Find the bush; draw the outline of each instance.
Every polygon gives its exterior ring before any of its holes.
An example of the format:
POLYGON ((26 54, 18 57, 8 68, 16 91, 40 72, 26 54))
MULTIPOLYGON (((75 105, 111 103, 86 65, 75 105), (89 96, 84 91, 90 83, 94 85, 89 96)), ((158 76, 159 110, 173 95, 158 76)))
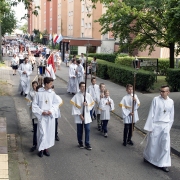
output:
POLYGON ((172 91, 177 92, 179 89, 180 91, 180 69, 167 69, 167 71, 166 80, 168 84, 171 88, 172 91))
POLYGON ((90 57, 96 57, 97 59, 101 59, 109 62, 113 62, 114 63, 116 58, 116 54, 107 54, 103 53, 105 54, 101 53, 91 53, 87 55, 90 57))
MULTIPOLYGON (((98 65, 97 72, 97 76, 103 79, 109 79, 118 84, 125 86, 129 83, 133 84, 133 73, 134 69, 129 67, 124 66, 115 64, 110 62, 107 62, 103 60, 97 59, 98 65)), ((155 81, 155 75, 147 71, 141 70, 139 70, 137 74, 136 83, 136 88, 140 90, 147 90, 152 87, 155 81)), ((91 61, 91 58, 89 58, 89 61, 91 61)))

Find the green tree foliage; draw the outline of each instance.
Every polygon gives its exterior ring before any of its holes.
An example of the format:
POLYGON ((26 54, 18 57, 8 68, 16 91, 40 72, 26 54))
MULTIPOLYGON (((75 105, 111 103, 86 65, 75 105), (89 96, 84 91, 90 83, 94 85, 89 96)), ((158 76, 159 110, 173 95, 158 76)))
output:
POLYGON ((128 47, 129 51, 133 51, 135 49, 144 50, 149 47, 149 54, 153 51, 156 46, 162 47, 166 47, 170 49, 170 67, 174 69, 174 50, 178 54, 180 50, 180 24, 179 26, 180 18, 180 4, 178 0, 122 0, 124 1, 116 0, 90 0, 94 3, 99 2, 104 3, 107 8, 107 10, 98 21, 102 27, 101 29, 102 35, 110 31, 112 32, 115 38, 120 38, 120 45, 123 49, 128 47))
POLYGON ((19 29, 23 31, 24 34, 27 34, 28 32, 28 24, 26 23, 19 28, 19 29))

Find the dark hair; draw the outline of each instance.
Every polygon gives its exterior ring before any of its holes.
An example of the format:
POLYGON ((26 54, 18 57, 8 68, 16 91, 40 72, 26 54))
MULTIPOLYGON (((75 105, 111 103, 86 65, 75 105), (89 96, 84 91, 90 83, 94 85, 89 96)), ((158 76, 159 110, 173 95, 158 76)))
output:
POLYGON ((77 55, 73 55, 73 58, 77 57, 75 56, 77 55))
POLYGON ((102 85, 106 85, 104 83, 100 83, 99 85, 100 89, 102 85))
POLYGON ((96 57, 94 57, 94 60, 96 60, 96 57))
POLYGON ((26 58, 25 56, 24 61, 29 58, 27 56, 26 58))
POLYGON ((35 83, 36 84, 38 85, 38 82, 37 81, 33 81, 32 83, 32 87, 35 83))
POLYGON ((75 63, 73 62, 77 60, 76 59, 72 59, 72 63, 75 63))
POLYGON ((95 79, 97 78, 93 77, 91 78, 91 82, 95 79))
POLYGON ((45 77, 44 80, 44 85, 49 84, 49 83, 54 81, 53 78, 49 77, 45 77))
POLYGON ((54 85, 53 84, 51 88, 54 89, 54 85))
POLYGON ((38 85, 36 88, 37 93, 38 91, 38 89, 42 87, 42 85, 38 85))
POLYGON ((133 85, 129 84, 127 84, 126 87, 127 90, 129 87, 133 87, 133 85))
POLYGON ((79 59, 76 61, 78 65, 79 63, 80 65, 80 60, 79 59))
POLYGON ((82 84, 85 84, 85 82, 80 82, 79 85, 80 88, 82 84))
POLYGON ((169 88, 169 86, 167 85, 162 85, 161 88, 167 88, 165 87, 169 88))

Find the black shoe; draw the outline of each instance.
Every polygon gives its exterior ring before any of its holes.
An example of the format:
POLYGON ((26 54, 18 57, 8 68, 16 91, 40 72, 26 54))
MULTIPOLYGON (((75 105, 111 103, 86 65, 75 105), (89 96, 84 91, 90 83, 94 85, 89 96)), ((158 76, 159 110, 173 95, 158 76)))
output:
POLYGON ((79 146, 77 146, 81 149, 85 149, 84 148, 83 144, 79 144, 79 146))
POLYGON ((15 75, 14 73, 13 76, 15 75))
POLYGON ((126 142, 128 143, 127 144, 131 145, 132 146, 135 144, 130 140, 126 142))
POLYGON ((98 131, 101 131, 101 126, 98 126, 98 131))
POLYGON ((89 145, 85 147, 87 150, 92 150, 92 147, 89 145))
POLYGON ((165 172, 169 172, 169 168, 167 167, 162 167, 161 169, 165 172))
POLYGON ((56 136, 55 139, 57 141, 59 141, 60 140, 58 136, 56 136))
POLYGON ((43 151, 39 151, 38 155, 39 157, 43 157, 43 151))
POLYGON ((148 162, 144 157, 144 162, 147 162, 148 164, 148 162))
POLYGON ((36 150, 36 146, 33 146, 30 150, 30 152, 32 152, 36 150))
POLYGON ((25 98, 27 95, 28 94, 25 94, 25 98))
POLYGON ((22 95, 23 95, 23 91, 19 94, 22 95))
POLYGON ((49 154, 48 150, 44 150, 43 153, 44 155, 49 156, 50 156, 50 152, 49 154))
POLYGON ((123 146, 126 146, 127 145, 124 141, 123 144, 123 146))

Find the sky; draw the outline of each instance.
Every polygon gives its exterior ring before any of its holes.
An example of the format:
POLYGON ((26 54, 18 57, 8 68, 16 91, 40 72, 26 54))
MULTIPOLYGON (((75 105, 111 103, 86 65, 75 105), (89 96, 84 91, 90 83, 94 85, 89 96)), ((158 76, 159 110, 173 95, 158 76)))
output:
POLYGON ((18 24, 22 25, 26 23, 28 21, 23 19, 22 21, 21 19, 26 13, 27 15, 27 10, 25 10, 25 7, 23 3, 20 3, 16 6, 12 7, 12 8, 15 12, 15 13, 17 19, 20 23, 18 24))

